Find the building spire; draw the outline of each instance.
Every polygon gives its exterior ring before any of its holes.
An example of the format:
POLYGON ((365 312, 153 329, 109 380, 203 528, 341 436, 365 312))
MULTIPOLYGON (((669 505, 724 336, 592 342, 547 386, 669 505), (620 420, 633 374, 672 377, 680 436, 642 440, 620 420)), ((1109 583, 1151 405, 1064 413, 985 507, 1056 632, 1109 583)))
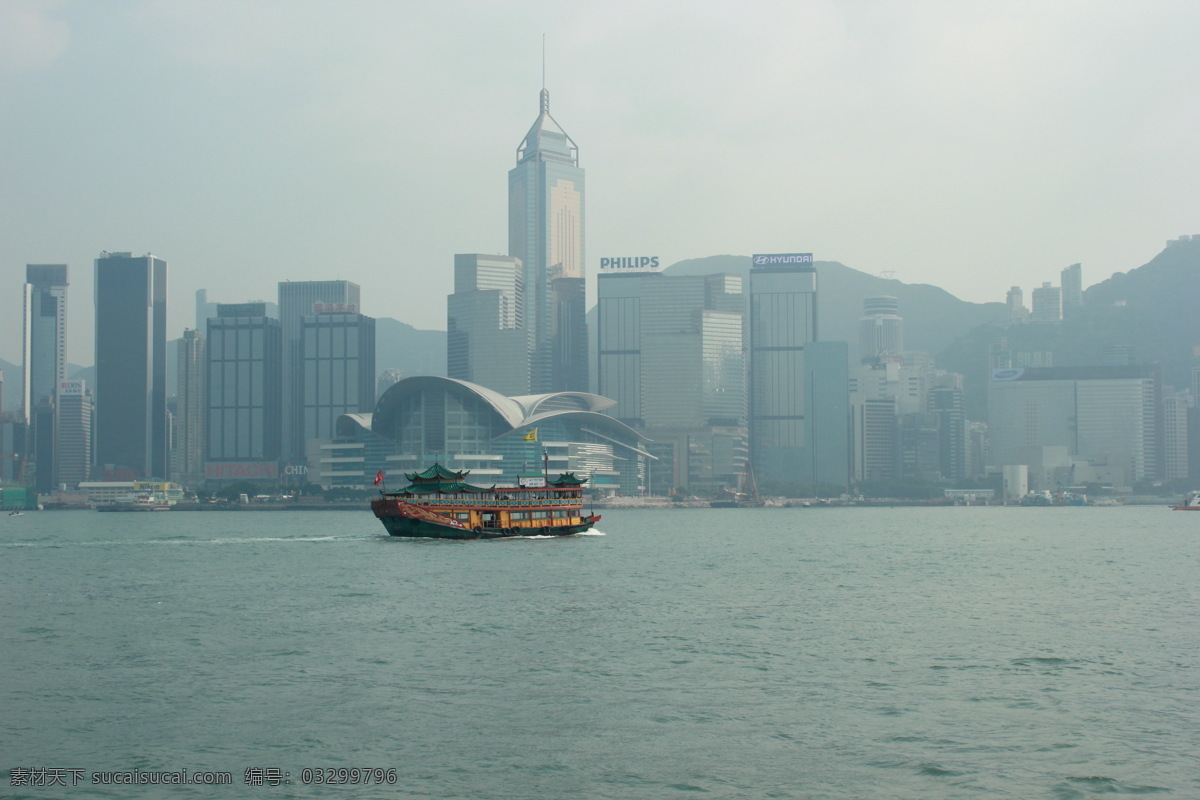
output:
POLYGON ((549 114, 549 94, 546 85, 546 64, 545 33, 543 33, 542 42, 542 88, 540 94, 540 114, 549 114))

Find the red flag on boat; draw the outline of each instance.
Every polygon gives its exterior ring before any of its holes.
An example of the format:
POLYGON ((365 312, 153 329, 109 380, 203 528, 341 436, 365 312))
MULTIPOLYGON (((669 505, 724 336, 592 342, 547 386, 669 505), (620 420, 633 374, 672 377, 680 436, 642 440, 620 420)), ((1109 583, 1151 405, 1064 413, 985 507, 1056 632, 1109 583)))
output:
POLYGON ((381 468, 377 473, 375 477, 373 485, 378 486, 383 482, 384 478, 384 472, 381 468))

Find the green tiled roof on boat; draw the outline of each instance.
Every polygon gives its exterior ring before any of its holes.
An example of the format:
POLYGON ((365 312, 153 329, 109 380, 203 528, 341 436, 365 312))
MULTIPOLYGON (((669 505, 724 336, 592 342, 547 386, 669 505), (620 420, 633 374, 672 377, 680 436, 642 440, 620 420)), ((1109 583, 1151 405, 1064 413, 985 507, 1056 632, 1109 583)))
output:
POLYGON ((410 473, 406 473, 404 477, 414 484, 429 481, 443 481, 448 480, 461 481, 470 471, 466 471, 454 472, 447 469, 438 463, 436 461, 432 466, 420 472, 410 473))

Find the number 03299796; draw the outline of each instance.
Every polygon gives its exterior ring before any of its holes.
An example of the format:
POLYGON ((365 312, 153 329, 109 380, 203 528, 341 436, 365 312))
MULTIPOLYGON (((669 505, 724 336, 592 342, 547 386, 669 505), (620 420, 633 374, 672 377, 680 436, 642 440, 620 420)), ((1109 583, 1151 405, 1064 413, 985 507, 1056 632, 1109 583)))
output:
POLYGON ((303 784, 325 785, 352 784, 359 785, 378 784, 396 785, 398 779, 396 769, 374 768, 306 768, 301 771, 300 777, 303 784))

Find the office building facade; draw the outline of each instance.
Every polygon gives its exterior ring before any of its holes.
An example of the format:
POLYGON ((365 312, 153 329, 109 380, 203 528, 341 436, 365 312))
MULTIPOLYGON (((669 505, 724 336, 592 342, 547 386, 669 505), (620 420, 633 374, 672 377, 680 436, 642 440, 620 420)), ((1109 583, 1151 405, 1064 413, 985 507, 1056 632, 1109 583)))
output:
POLYGON ((301 434, 307 446, 312 439, 332 439, 336 421, 343 414, 370 413, 375 404, 375 319, 355 313, 321 313, 305 316, 302 321, 300 357, 302 381, 300 403, 301 434))
POLYGON ((760 479, 770 476, 784 481, 802 483, 801 476, 806 474, 804 452, 807 443, 805 421, 804 346, 815 340, 817 332, 817 274, 810 257, 808 263, 752 267, 750 278, 749 326, 749 381, 751 457, 760 479))
POLYGON ((1077 316, 1083 305, 1082 264, 1076 263, 1062 270, 1060 278, 1062 313, 1064 320, 1077 316))
POLYGON ((1162 466, 1161 475, 1164 481, 1182 480, 1190 477, 1188 434, 1189 423, 1187 398, 1183 392, 1170 391, 1165 393, 1162 404, 1162 466))
POLYGON ((523 263, 525 292, 524 321, 529 334, 530 364, 530 391, 537 393, 552 391, 587 391, 588 383, 584 280, 584 170, 578 166, 578 147, 549 112, 549 92, 541 90, 539 115, 517 149, 515 166, 509 173, 509 254, 523 263))
POLYGON ((281 412, 283 436, 283 456, 289 461, 301 463, 305 456, 305 439, 302 410, 303 400, 301 334, 304 317, 319 313, 358 313, 360 309, 360 287, 353 282, 341 280, 323 281, 292 281, 279 283, 278 305, 283 347, 283 392, 281 412))
POLYGON ((66 338, 68 266, 64 264, 31 264, 26 266, 26 281, 23 294, 23 373, 21 414, 29 426, 29 467, 34 484, 39 492, 50 492, 55 486, 55 412, 57 387, 66 377, 66 338))
POLYGON ((853 458, 852 466, 855 482, 891 480, 897 476, 899 468, 899 438, 898 419, 895 400, 889 397, 873 398, 852 394, 851 399, 853 458))
POLYGON ((1036 323, 1052 323, 1059 322, 1063 319, 1062 304, 1062 293, 1060 287, 1053 286, 1048 282, 1044 282, 1042 286, 1033 290, 1032 295, 1032 307, 1030 321, 1036 323))
POLYGON ((208 319, 205 351, 207 400, 205 478, 211 484, 229 483, 240 479, 277 481, 282 442, 282 426, 279 412, 282 390, 283 345, 280 321, 267 317, 264 304, 219 304, 216 317, 208 319))
POLYGON ((447 299, 447 368, 449 377, 468 381, 494 389, 506 395, 526 394, 530 384, 529 336, 524 323, 525 296, 523 266, 516 257, 476 254, 456 254, 454 292, 447 299))
POLYGON ((207 362, 206 338, 199 330, 185 329, 177 344, 177 387, 174 432, 174 480, 188 486, 196 485, 203 479, 206 441, 205 428, 207 415, 206 396, 207 362))
POLYGON ((617 272, 601 274, 598 280, 597 333, 598 342, 597 391, 616 402, 609 414, 629 425, 644 430, 657 461, 653 463, 649 491, 661 494, 681 486, 696 494, 707 494, 738 485, 747 464, 747 406, 744 338, 746 301, 741 276, 718 274, 703 276, 668 276, 655 272, 617 272))
POLYGON ((1023 290, 1018 286, 1012 286, 1008 291, 1006 295, 1006 304, 1008 320, 1011 323, 1024 323, 1029 321, 1030 312, 1025 306, 1023 300, 1023 290))
POLYGON ((65 486, 67 490, 73 490, 82 482, 87 481, 92 463, 92 430, 94 398, 85 381, 78 379, 60 382, 57 398, 56 417, 55 480, 56 488, 65 486))
POLYGON ((938 466, 940 477, 946 480, 961 480, 969 475, 967 431, 968 427, 964 405, 963 390, 956 386, 933 387, 929 392, 929 411, 937 420, 938 442, 938 466))
POLYGON ((872 362, 882 360, 901 360, 904 348, 903 319, 899 314, 898 301, 895 297, 879 296, 864 299, 864 313, 859 322, 859 359, 863 362, 872 362))
POLYGON ((26 266, 26 280, 23 297, 24 322, 23 335, 23 367, 22 410, 27 416, 44 397, 53 398, 60 382, 66 379, 66 344, 68 264, 31 264, 26 266))
POLYGON ((1160 477, 1159 441, 1161 382, 1157 367, 1149 366, 1102 367, 1016 368, 993 371, 989 386, 989 463, 994 466, 1029 463, 1029 448, 1062 448, 1066 456, 1080 460, 1081 466, 1107 467, 1113 478, 1128 488, 1138 481, 1160 477))
POLYGON ((167 262, 152 255, 137 256, 127 253, 103 253, 95 262, 95 464, 139 477, 166 478, 169 472, 166 394, 166 336, 167 262))

